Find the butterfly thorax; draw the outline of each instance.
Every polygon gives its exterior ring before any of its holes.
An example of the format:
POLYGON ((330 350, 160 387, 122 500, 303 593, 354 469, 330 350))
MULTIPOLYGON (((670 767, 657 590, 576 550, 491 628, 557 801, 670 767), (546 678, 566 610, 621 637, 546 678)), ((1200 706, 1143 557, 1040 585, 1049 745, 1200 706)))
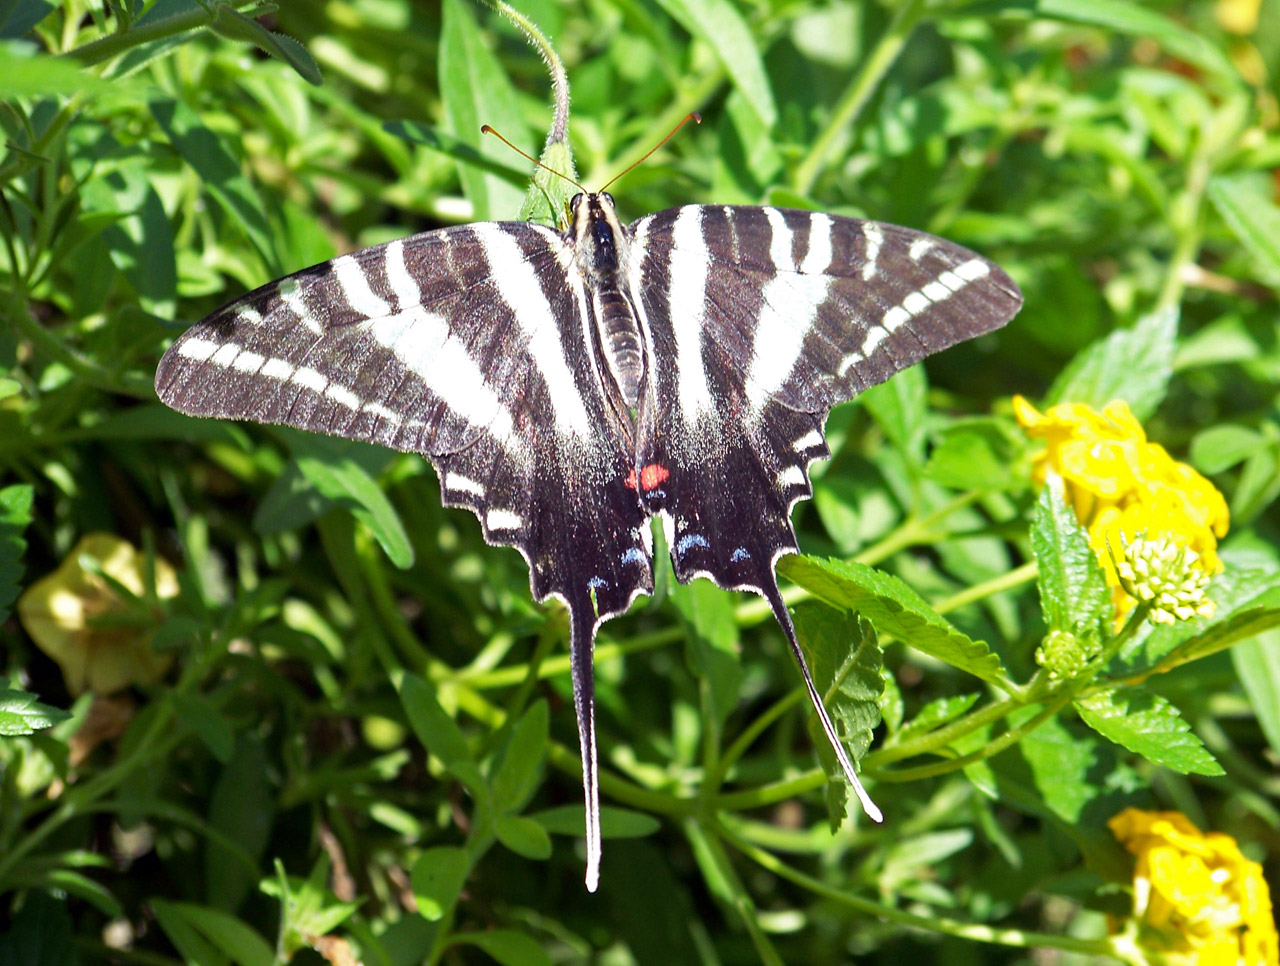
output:
POLYGON ((643 368, 640 328, 633 308, 624 291, 628 247, 625 232, 616 215, 613 198, 606 192, 576 194, 571 202, 572 225, 571 232, 578 266, 590 281, 595 319, 607 366, 626 404, 633 409, 637 404, 643 368))

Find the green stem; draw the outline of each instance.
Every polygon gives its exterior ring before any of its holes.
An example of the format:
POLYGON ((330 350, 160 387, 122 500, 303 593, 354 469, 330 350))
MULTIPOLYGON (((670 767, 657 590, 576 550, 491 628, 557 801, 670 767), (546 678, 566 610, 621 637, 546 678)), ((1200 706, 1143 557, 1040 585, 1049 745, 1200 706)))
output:
MULTIPOLYGON (((161 19, 154 22, 115 33, 66 52, 63 56, 73 58, 88 66, 99 64, 114 58, 142 45, 212 25, 217 15, 211 11, 193 10, 161 19)), ((258 0, 231 0, 231 6, 235 8, 258 6, 258 0)))
POLYGON ((840 98, 826 125, 814 141, 808 153, 797 167, 792 178, 792 186, 801 195, 809 195, 835 146, 837 140, 854 122, 905 45, 908 38, 925 12, 925 0, 904 0, 889 27, 840 98))
POLYGON ((979 942, 1025 949, 1035 947, 1051 948, 1119 959, 1125 959, 1109 939, 1086 939, 969 923, 944 917, 918 915, 872 901, 833 887, 795 869, 741 837, 732 828, 722 828, 724 840, 763 868, 814 893, 867 916, 933 933, 979 942))

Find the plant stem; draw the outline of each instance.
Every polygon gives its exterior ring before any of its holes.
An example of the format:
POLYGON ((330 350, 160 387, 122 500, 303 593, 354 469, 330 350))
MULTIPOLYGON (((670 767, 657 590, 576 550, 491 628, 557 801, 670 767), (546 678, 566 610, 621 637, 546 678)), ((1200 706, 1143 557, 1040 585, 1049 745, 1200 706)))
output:
POLYGON ((817 178, 822 171, 840 136, 854 122, 905 45, 908 38, 925 12, 925 0, 904 0, 890 25, 849 85, 841 96, 826 125, 814 140, 810 149, 793 174, 792 186, 800 195, 809 195, 817 178))

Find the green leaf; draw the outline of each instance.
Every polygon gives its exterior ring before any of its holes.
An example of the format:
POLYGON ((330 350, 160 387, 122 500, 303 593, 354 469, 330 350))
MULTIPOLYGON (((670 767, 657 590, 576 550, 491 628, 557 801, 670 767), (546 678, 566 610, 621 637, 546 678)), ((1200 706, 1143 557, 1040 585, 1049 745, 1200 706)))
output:
POLYGON ((682 618, 686 631, 686 656, 691 669, 703 684, 707 707, 718 730, 737 707, 741 694, 742 673, 738 627, 732 598, 709 581, 695 580, 686 585, 678 585, 672 588, 670 596, 682 618))
POLYGON ((535 787, 546 752, 549 732, 549 711, 545 701, 539 700, 528 709, 512 731, 500 764, 494 773, 490 783, 495 809, 504 812, 518 811, 526 804, 535 787))
POLYGON ((1172 704, 1163 697, 1140 689, 1130 689, 1123 692, 1101 692, 1075 699, 1074 705, 1082 720, 1101 735, 1152 762, 1183 774, 1197 774, 1211 776, 1224 774, 1223 770, 1172 704))
POLYGON ((1030 535, 1032 550, 1038 565, 1037 581, 1045 622, 1049 630, 1063 633, 1099 643, 1106 637, 1114 616, 1112 594, 1104 572, 1089 541, 1087 532, 1076 518, 1074 511, 1055 488, 1047 485, 1039 492, 1030 535))
POLYGON ((135 83, 127 80, 105 80, 94 75, 73 60, 55 57, 34 50, 31 44, 0 37, 0 101, 28 97, 47 97, 55 95, 77 95, 90 99, 138 92, 135 83))
POLYGON ((860 394, 859 400, 876 421, 895 447, 917 464, 923 461, 926 438, 927 396, 928 386, 924 366, 914 366, 898 373, 887 381, 860 394))
POLYGON ((0 962, 8 966, 80 966, 81 961, 75 946, 75 929, 67 909, 68 901, 66 897, 55 897, 40 889, 29 889, 0 934, 0 962))
POLYGON ((405 673, 401 680, 399 692, 410 725, 425 748, 440 761, 447 770, 458 778, 476 795, 486 791, 486 784, 462 732, 438 702, 434 688, 415 675, 405 673))
POLYGON ((462 848, 443 846, 428 849, 422 853, 411 872, 411 882, 420 915, 430 922, 440 921, 455 905, 471 868, 470 858, 462 848))
MULTIPOLYGON (((470 945, 480 949, 504 966, 552 966, 553 961, 545 950, 532 938, 524 934, 506 930, 487 930, 482 932, 456 933, 449 938, 450 945, 470 945)), ((467 962, 474 961, 468 958, 467 962)))
POLYGON ((235 748, 235 735, 230 724, 212 703, 199 694, 188 693, 173 703, 177 718, 196 735, 215 758, 224 765, 230 761, 235 748))
MULTIPOLYGON (((837 734, 855 763, 864 756, 870 744, 873 730, 880 722, 880 699, 884 686, 882 677, 883 657, 870 624, 858 617, 814 602, 796 608, 793 615, 796 633, 817 689, 836 728, 837 734)), ((832 831, 838 829, 847 817, 848 783, 816 715, 809 718, 810 736, 828 778, 827 801, 832 831)))
POLYGON ((983 492, 1016 489, 1026 486, 1027 474, 1019 473, 1015 455, 1015 447, 1004 422, 991 419, 975 419, 956 423, 944 430, 930 454, 925 470, 926 477, 940 485, 959 490, 983 492))
POLYGON ((1280 630, 1273 629, 1258 634, 1235 645, 1230 652, 1236 673, 1249 699, 1264 734, 1273 751, 1280 755, 1280 630))
POLYGON ((0 489, 0 624, 7 619, 13 603, 17 598, 23 573, 21 559, 26 549, 24 533, 31 520, 34 497, 34 488, 26 483, 0 489))
POLYGON ((550 857, 552 850, 551 842, 546 828, 533 818, 509 814, 499 815, 495 825, 495 831, 498 839, 506 848, 519 855, 532 860, 544 860, 550 857))
POLYGON ((1116 331, 1080 352, 1057 378, 1046 399, 1046 405, 1070 402, 1086 404, 1098 410, 1113 399, 1125 399, 1137 420, 1145 420, 1155 412, 1165 395, 1171 375, 1177 335, 1178 313, 1175 308, 1143 316, 1132 329, 1116 331))
MULTIPOLYGON (((461 0, 444 0, 442 30, 439 45, 439 82, 446 115, 452 134, 464 142, 477 144, 480 153, 501 163, 511 162, 512 151, 495 138, 481 136, 482 124, 487 123, 519 146, 526 131, 515 93, 506 74, 486 45, 467 5, 461 0)), ((521 209, 523 192, 492 173, 461 164, 458 171, 466 196, 472 203, 474 220, 510 219, 521 209)))
MULTIPOLYGON (((651 835, 661 827, 659 822, 650 815, 610 806, 602 806, 601 811, 602 838, 609 839, 642 838, 651 835)), ((566 805, 538 812, 528 816, 543 826, 549 833, 580 837, 584 826, 585 810, 583 805, 566 805)))
POLYGON ((1271 198, 1269 180, 1247 174, 1217 176, 1209 180, 1208 196, 1228 226, 1252 256, 1261 280, 1274 287, 1280 287, 1280 209, 1271 198))
POLYGON ((240 855, 245 853, 256 861, 262 856, 272 828, 275 802, 274 784, 268 774, 268 764, 262 742, 255 736, 241 734, 235 744, 234 753, 215 781, 209 804, 209 826, 241 847, 244 853, 238 854, 215 842, 206 845, 204 878, 208 902, 230 913, 237 908, 258 882, 260 871, 255 867, 247 867, 240 855))
POLYGON ((998 0, 991 3, 978 3, 964 8, 965 17, 986 14, 1017 15, 1057 20, 1104 28, 1115 32, 1153 41, 1175 56, 1213 72, 1234 83, 1238 75, 1231 63, 1218 48, 1201 35, 1151 9, 1123 0, 998 0))
POLYGON ((54 10, 53 6, 43 0, 0 0, 0 39, 16 39, 25 35, 54 10))
POLYGON ((1007 676, 998 657, 985 642, 972 640, 948 622, 904 582, 893 576, 858 563, 789 554, 778 563, 779 573, 838 609, 859 613, 869 621, 881 635, 890 635, 925 653, 990 683, 1005 688, 1007 676))
POLYGON ((412 545, 397 512, 375 480, 354 459, 344 458, 319 457, 297 454, 296 461, 301 472, 325 497, 345 507, 370 530, 394 565, 405 570, 413 564, 414 554, 412 545))
POLYGON ((760 48, 754 39, 748 26, 734 5, 727 0, 658 0, 660 6, 687 31, 714 51, 734 83, 766 127, 772 128, 777 118, 777 111, 770 82, 760 55, 760 48))
POLYGON ((125 165, 85 184, 80 194, 86 215, 95 219, 111 218, 111 223, 102 227, 101 237, 108 249, 113 264, 128 280, 138 295, 138 302, 147 312, 167 320, 173 318, 176 308, 177 271, 174 238, 169 217, 144 168, 125 165))
POLYGON ((953 720, 968 711, 981 697, 977 692, 962 695, 944 696, 929 702, 920 709, 911 720, 902 725, 897 731, 892 743, 899 743, 905 738, 929 732, 953 720))
POLYGON ((12 689, 7 679, 0 676, 0 736, 9 737, 28 735, 71 718, 70 713, 39 703, 35 695, 24 691, 12 689))
MULTIPOLYGON (((1199 660, 1260 634, 1280 626, 1280 587, 1263 594, 1229 615, 1195 621, 1204 628, 1178 645, 1162 659, 1161 664, 1166 670, 1192 661, 1199 660)), ((1212 583, 1207 596, 1214 599, 1212 583)), ((1194 622, 1183 622, 1190 625, 1194 622)))
POLYGON ((272 274, 283 274, 275 252, 270 228, 261 201, 241 169, 241 163, 228 149, 221 138, 204 125, 198 114, 184 103, 169 99, 155 98, 150 104, 152 114, 173 147, 202 180, 212 196, 236 224, 240 226, 272 274))
MULTIPOLYGON (((196 932, 216 950, 238 966, 272 966, 276 961, 272 949, 262 937, 243 921, 226 913, 196 904, 171 902, 153 898, 152 903, 165 930, 169 934, 167 923, 180 922, 196 932), (164 918, 159 915, 161 907, 165 912, 164 918)), ((207 960, 196 959, 203 964, 207 960)))
POLYGON ((1236 424, 1222 424, 1206 428, 1193 438, 1190 449, 1191 462, 1204 474, 1221 473, 1244 461, 1268 441, 1264 435, 1249 427, 1236 424))
POLYGON ((288 36, 272 32, 226 3, 217 3, 214 8, 215 15, 210 29, 228 39, 253 44, 264 52, 290 66, 305 80, 315 86, 322 85, 322 78, 319 68, 310 54, 302 45, 288 36))

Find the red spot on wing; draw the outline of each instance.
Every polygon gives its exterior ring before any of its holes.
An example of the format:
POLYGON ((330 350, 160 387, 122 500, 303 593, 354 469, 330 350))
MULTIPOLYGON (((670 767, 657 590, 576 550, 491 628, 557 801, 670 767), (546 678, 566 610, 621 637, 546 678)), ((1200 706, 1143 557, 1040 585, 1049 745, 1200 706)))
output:
POLYGON ((634 467, 629 473, 625 481, 625 487, 635 490, 637 486, 636 475, 634 467))
POLYGON ((641 487, 646 492, 652 490, 660 485, 670 477, 670 471, 659 464, 649 464, 642 468, 639 479, 641 487))

